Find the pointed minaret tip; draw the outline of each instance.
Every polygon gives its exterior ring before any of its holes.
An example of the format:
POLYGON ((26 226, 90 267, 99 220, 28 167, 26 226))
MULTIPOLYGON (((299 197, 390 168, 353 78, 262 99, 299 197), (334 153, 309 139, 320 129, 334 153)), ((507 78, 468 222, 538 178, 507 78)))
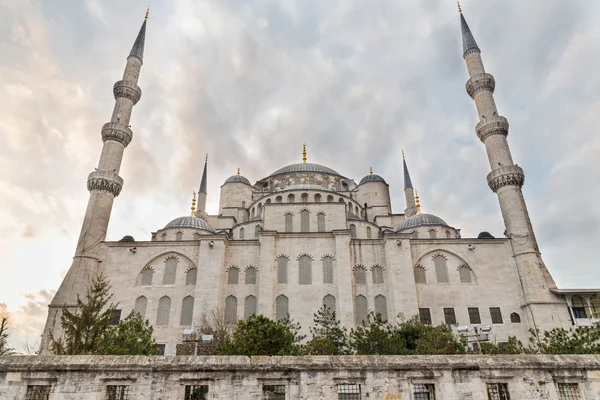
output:
POLYGON ((148 20, 150 8, 150 6, 148 6, 145 14, 145 18, 143 19, 148 20))
POLYGON ((460 4, 461 3, 457 1, 458 10, 461 15, 462 13, 462 9, 460 4))
POLYGON ((475 51, 479 53, 481 52, 470 29, 462 12, 462 9, 459 4, 460 17, 461 21, 461 26, 463 49, 463 57, 467 57, 467 53, 475 51))
POLYGON ((205 163, 207 163, 208 159, 208 154, 207 152, 205 159, 205 163))
POLYGON ((306 144, 303 144, 303 150, 302 155, 303 155, 302 159, 303 163, 306 163, 307 161, 307 155, 306 148, 306 144))
POLYGON ((143 61, 144 48, 145 42, 146 29, 147 21, 149 13, 149 8, 148 8, 142 25, 130 52, 129 57, 136 57, 143 61))
MULTIPOLYGON (((205 159, 205 163, 202 175, 199 191, 200 194, 207 194, 207 166, 208 154, 207 154, 205 159)), ((206 211, 204 210, 203 210, 201 211, 206 211)))
POLYGON ((412 183, 408 169, 405 157, 404 158, 404 153, 402 150, 403 162, 404 184, 404 188, 405 190, 413 188, 412 183))
POLYGON ((191 213, 190 216, 195 216, 196 200, 196 192, 193 192, 193 197, 191 209, 191 213))

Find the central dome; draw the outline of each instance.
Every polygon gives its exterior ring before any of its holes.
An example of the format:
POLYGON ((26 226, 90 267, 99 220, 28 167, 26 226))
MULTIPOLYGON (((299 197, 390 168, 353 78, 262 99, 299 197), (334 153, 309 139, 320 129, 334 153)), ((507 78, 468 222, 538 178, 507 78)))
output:
POLYGON ((286 166, 276 171, 268 177, 283 174, 293 173, 300 172, 305 172, 322 173, 341 176, 338 172, 328 167, 319 164, 309 163, 299 163, 286 166))

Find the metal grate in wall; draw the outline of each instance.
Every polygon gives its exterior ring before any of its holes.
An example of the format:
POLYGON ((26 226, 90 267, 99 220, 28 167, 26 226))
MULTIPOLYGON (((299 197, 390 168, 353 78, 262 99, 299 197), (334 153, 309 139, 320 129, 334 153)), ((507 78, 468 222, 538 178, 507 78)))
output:
POLYGON ((413 390, 414 400, 435 400, 435 388, 434 384, 413 384, 413 390))
POLYGON ((326 284, 333 284, 334 277, 333 266, 333 258, 328 256, 327 256, 323 258, 323 283, 326 284))
POLYGON ((257 269, 253 267, 248 267, 245 271, 245 284, 256 284, 257 274, 257 269))
POLYGON ((379 295, 375 297, 374 302, 375 314, 379 314, 381 316, 382 320, 386 321, 388 319, 387 308, 387 301, 386 297, 382 295, 379 295))
POLYGON ((147 299, 145 296, 141 296, 136 299, 134 307, 134 311, 140 314, 142 318, 144 318, 146 313, 147 303, 147 299))
POLYGON ((154 272, 151 268, 147 268, 142 272, 141 285, 144 286, 151 286, 152 284, 153 276, 154 272))
POLYGON ((239 280, 239 269, 236 267, 232 267, 228 269, 228 284, 233 284, 237 285, 239 280))
POLYGON ((487 386, 488 400, 510 400, 508 389, 508 383, 488 383, 487 386))
POLYGON ((418 266, 414 268, 414 275, 415 283, 418 284, 426 284, 426 278, 425 269, 422 267, 418 266))
POLYGON ((299 284, 312 284, 312 259, 308 256, 301 256, 298 261, 299 280, 299 284))
POLYGON ((459 275, 461 283, 470 283, 472 282, 471 277, 471 273, 470 269, 466 266, 463 266, 459 267, 459 275))
POLYGON ((332 295, 326 295, 323 299, 323 303, 331 312, 335 313, 336 311, 336 300, 334 296, 332 295))
POLYGON ((229 322, 233 323, 237 322, 237 299, 235 296, 229 295, 225 300, 225 307, 224 316, 226 321, 229 322))
POLYGON ((157 325, 169 325, 169 320, 171 303, 171 299, 167 296, 162 296, 159 300, 157 312, 157 325))
MULTIPOLYGON (((322 213, 317 215, 318 232, 325 232, 325 215, 322 213)), ((316 195, 315 197, 315 202, 316 200, 316 195)))
POLYGON ((360 295, 355 297, 355 321, 356 325, 360 325, 364 322, 367 323, 368 309, 368 305, 367 298, 364 296, 360 295))
POLYGON ((289 258, 285 257, 282 256, 278 258, 278 267, 277 271, 278 283, 281 284, 287 284, 288 282, 288 266, 289 258))
POLYGON ((354 267, 354 274, 355 284, 366 284, 366 270, 362 265, 358 265, 354 267))
POLYGON ((175 284, 176 274, 178 262, 179 261, 175 258, 171 258, 167 260, 166 259, 165 263, 163 279, 163 284, 166 285, 170 285, 175 284))
POLYGON ((208 385, 187 385, 185 388, 185 395, 184 400, 207 400, 208 398, 209 389, 208 385))
POLYGON ((279 295, 276 299, 276 305, 275 303, 276 313, 276 317, 277 321, 285 319, 289 317, 289 299, 284 295, 279 295))
POLYGON ((108 385, 106 389, 106 400, 129 400, 130 386, 122 385, 108 385))
POLYGON ((436 275, 437 283, 449 283, 448 271, 447 266, 447 261, 442 255, 437 255, 433 257, 433 258, 436 275))
POLYGON ((373 283, 376 284, 383 284, 384 282, 384 272, 383 268, 379 266, 376 266, 372 268, 372 275, 373 283))
POLYGON ((192 268, 188 270, 186 274, 186 285, 196 285, 197 279, 197 268, 192 268))
POLYGON ((186 296, 182 301, 182 305, 180 319, 180 325, 192 325, 193 314, 194 306, 194 298, 191 296, 186 296))
POLYGON ((262 392, 262 400, 285 400, 286 396, 286 385, 264 385, 262 392))
POLYGON ((47 385, 28 385, 25 400, 48 400, 50 395, 51 386, 47 385))
POLYGON ((579 389, 579 385, 576 383, 558 383, 558 392, 560 400, 581 400, 580 392, 579 389))
POLYGON ((361 388, 359 384, 338 384, 338 400, 361 400, 361 388))
POLYGON ((257 311, 257 299, 254 295, 250 295, 245 298, 244 309, 244 319, 246 319, 253 315, 256 315, 257 311))
MULTIPOLYGON (((309 232, 309 213, 307 210, 303 210, 300 214, 301 218, 301 232, 309 232)), ((306 201, 305 200, 304 195, 302 196, 303 202, 308 202, 308 196, 306 196, 306 201)))

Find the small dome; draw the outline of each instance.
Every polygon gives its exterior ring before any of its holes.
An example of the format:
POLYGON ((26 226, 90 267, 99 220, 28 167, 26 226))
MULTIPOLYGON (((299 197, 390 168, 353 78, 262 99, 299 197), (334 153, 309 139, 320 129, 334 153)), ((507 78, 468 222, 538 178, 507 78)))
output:
POLYGON ((361 184, 369 182, 381 182, 386 183, 384 179, 380 176, 375 174, 370 174, 368 175, 367 175, 361 179, 359 184, 361 184))
POLYGON ((449 227, 449 225, 443 220, 441 218, 431 214, 417 214, 404 220, 401 224, 396 231, 399 232, 406 229, 413 228, 421 226, 440 226, 440 225, 449 227))
POLYGON ((224 184, 231 183, 244 183, 250 185, 251 185, 250 181, 245 177, 240 175, 234 175, 228 178, 227 178, 224 184))
POLYGON ((286 187, 282 189, 281 188, 275 191, 301 190, 330 190, 323 187, 323 186, 312 184, 298 184, 296 185, 291 185, 286 187))
POLYGON ((208 222, 201 218, 193 216, 183 216, 185 217, 180 217, 173 220, 166 225, 164 229, 175 228, 191 228, 209 231, 210 232, 215 232, 208 222))
POLYGON ((480 239, 495 239, 495 237, 488 232, 486 231, 482 231, 484 232, 480 232, 477 238, 480 239))
POLYGON ((324 173, 328 174, 341 176, 338 172, 328 167, 319 164, 309 163, 299 163, 295 164, 289 165, 280 169, 269 175, 269 177, 277 175, 298 172, 305 172, 324 173))
POLYGON ((135 240, 132 236, 128 235, 124 236, 121 240, 120 238, 119 242, 135 242, 135 240))
POLYGON ((357 220, 361 221, 362 219, 353 213, 352 212, 348 212, 347 216, 349 220, 357 220))

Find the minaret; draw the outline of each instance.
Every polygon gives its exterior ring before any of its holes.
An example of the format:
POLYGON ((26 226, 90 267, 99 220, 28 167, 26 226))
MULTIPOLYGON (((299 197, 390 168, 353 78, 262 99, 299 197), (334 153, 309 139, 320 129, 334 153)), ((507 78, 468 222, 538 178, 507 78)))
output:
POLYGON ((207 189, 207 169, 208 153, 205 159, 205 163, 204 167, 200 186, 198 194, 198 202, 196 214, 197 217, 205 219, 207 214, 206 213, 207 189))
POLYGON ((498 197, 506 231, 506 236, 511 240, 524 291, 525 305, 531 312, 527 315, 536 327, 544 326, 543 319, 549 319, 551 310, 539 307, 553 303, 555 299, 548 289, 556 287, 541 258, 536 240, 522 191, 525 178, 522 168, 514 164, 507 140, 509 124, 506 118, 499 115, 494 98, 495 80, 493 76, 485 71, 480 50, 463 15, 459 4, 460 17, 462 32, 463 54, 470 78, 466 84, 466 91, 475 102, 480 121, 476 127, 476 133, 486 148, 491 169, 487 177, 488 186, 498 197))
POLYGON ((403 164, 404 180, 404 188, 406 203, 407 207, 404 212, 405 214, 405 218, 407 218, 417 214, 417 209, 415 199, 415 194, 407 166, 405 158, 404 151, 402 151, 403 164))
POLYGON ((144 21, 128 57, 122 80, 116 82, 113 88, 115 104, 111 120, 102 127, 101 134, 104 143, 97 168, 88 176, 87 185, 90 195, 72 264, 51 303, 40 350, 48 352, 48 336, 51 332, 56 337, 60 337, 62 333, 60 322, 61 309, 76 306, 77 295, 85 296, 90 282, 98 273, 98 264, 103 241, 105 240, 114 199, 119 195, 123 186, 123 180, 119 175, 124 150, 131 141, 133 134, 130 128, 130 119, 133 107, 140 99, 142 91, 137 85, 143 60, 146 27, 148 15, 147 11, 144 21))

